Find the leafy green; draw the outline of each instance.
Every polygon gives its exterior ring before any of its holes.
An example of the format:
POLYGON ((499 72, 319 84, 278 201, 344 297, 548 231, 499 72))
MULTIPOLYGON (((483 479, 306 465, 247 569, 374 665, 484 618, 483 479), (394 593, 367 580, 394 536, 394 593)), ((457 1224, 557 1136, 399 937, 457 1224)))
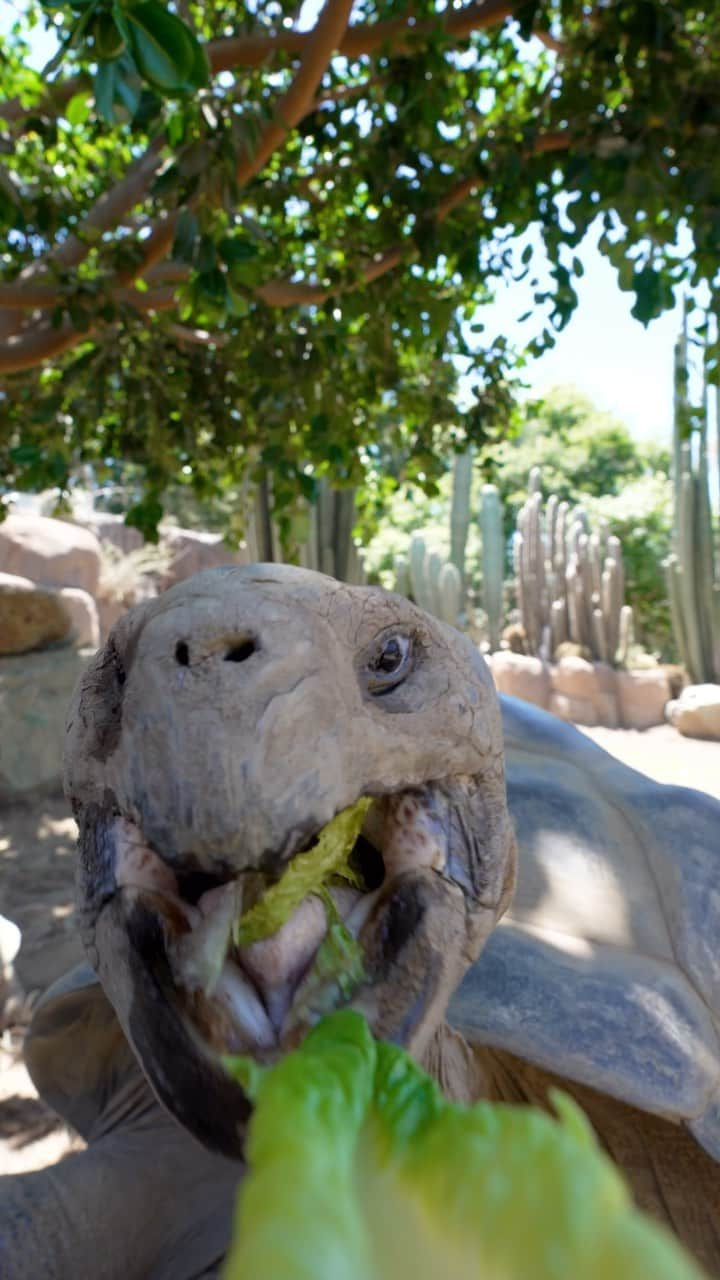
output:
POLYGON ((351 807, 338 814, 321 832, 315 845, 309 850, 294 857, 280 880, 269 888, 263 897, 249 909, 236 925, 235 940, 238 945, 244 946, 273 934, 287 921, 295 910, 308 895, 321 889, 330 875, 338 873, 346 863, 372 802, 370 798, 362 798, 351 807))
POLYGON ((232 1245, 223 1274, 225 1280, 438 1280, 638 1280, 699 1280, 700 1272, 669 1235, 637 1212, 616 1169, 601 1151, 583 1114, 564 1094, 552 1094, 557 1120, 534 1108, 479 1103, 469 1108, 447 1103, 436 1086, 401 1049, 374 1041, 361 1015, 344 1010, 321 1021, 298 1050, 267 1071, 235 1069, 253 1095, 255 1107, 248 1138, 249 1173, 239 1191, 232 1245))
POLYGON ((6 445, 30 438, 48 458, 60 448, 74 471, 89 464, 102 484, 113 461, 122 459, 159 494, 171 485, 217 512, 231 493, 225 527, 240 537, 236 491, 269 473, 273 515, 290 523, 307 485, 357 486, 369 480, 368 510, 399 480, 434 492, 454 444, 486 444, 490 432, 507 434, 511 406, 507 383, 517 357, 504 337, 482 332, 481 311, 498 281, 529 277, 529 334, 534 352, 550 345, 577 305, 580 245, 590 228, 644 323, 671 304, 673 292, 710 284, 709 307, 717 315, 720 292, 720 98, 720 7, 695 0, 631 0, 598 6, 532 0, 511 17, 503 6, 471 6, 457 31, 453 7, 424 4, 409 18, 406 0, 386 0, 352 15, 361 55, 332 54, 296 128, 278 129, 298 52, 290 0, 262 0, 239 8, 220 0, 180 7, 158 1, 25 2, 4 38, 0 90, 12 139, 0 166, 0 268, 3 282, 32 290, 47 282, 57 297, 36 316, 33 305, 3 311, 15 334, 3 361, 19 368, 0 407, 0 471, 9 490, 34 484, 39 473, 8 465, 6 445), (57 31, 63 49, 57 76, 32 68, 35 24, 57 31), (197 218, 197 234, 178 236, 183 251, 160 264, 156 256, 183 208, 197 218), (202 237, 215 246, 220 275, 200 281, 192 250, 202 237), (95 100, 87 119, 62 114, 72 97, 94 83, 95 100), (72 328, 59 353, 48 358, 47 328, 72 328), (142 303, 124 285, 139 270, 151 288, 142 303), (64 346, 73 338, 92 347, 91 368, 64 346), (521 31, 551 32, 550 48, 523 41, 521 31), (226 246, 241 236, 255 251, 245 261, 226 246), (241 177, 273 143, 275 148, 249 182, 241 177), (458 367, 463 371, 463 412, 457 403, 458 367))
POLYGON ((162 93, 187 87, 197 72, 196 63, 197 58, 195 37, 184 23, 156 0, 144 0, 142 4, 137 4, 125 14, 134 59, 142 76, 147 82, 162 93))

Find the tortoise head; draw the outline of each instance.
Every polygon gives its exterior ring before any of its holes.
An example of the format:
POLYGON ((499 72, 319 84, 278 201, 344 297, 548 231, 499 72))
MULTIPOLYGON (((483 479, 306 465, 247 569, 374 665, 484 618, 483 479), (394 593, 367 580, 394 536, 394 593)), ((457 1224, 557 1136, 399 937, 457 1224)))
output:
POLYGON ((234 567, 201 573, 124 616, 84 674, 70 710, 66 749, 66 787, 80 826, 78 892, 84 945, 159 1100, 207 1146, 240 1155, 250 1103, 221 1065, 228 1051, 271 1061, 295 1044, 324 1011, 349 1003, 366 1014, 375 1035, 398 1042, 420 1057, 442 1021, 449 998, 507 905, 514 884, 515 845, 506 804, 500 713, 488 669, 470 641, 399 597, 376 589, 354 588, 310 572, 275 565, 234 567), (334 817, 363 797, 373 800, 351 858, 357 883, 333 883, 329 901, 309 896, 273 937, 241 947, 233 923, 334 817), (316 961, 330 917, 358 940, 362 961, 353 974, 328 974, 316 961))

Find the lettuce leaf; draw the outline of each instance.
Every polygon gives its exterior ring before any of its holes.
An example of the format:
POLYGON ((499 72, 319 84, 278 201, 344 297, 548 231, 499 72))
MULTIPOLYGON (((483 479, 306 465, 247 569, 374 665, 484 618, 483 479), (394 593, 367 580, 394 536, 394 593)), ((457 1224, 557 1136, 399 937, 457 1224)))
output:
POLYGON ((556 1119, 536 1109, 485 1103, 466 1108, 445 1101, 437 1087, 401 1049, 375 1041, 361 1016, 349 1010, 327 1016, 308 1036, 300 1048, 266 1072, 238 1067, 237 1074, 251 1087, 256 1105, 248 1136, 249 1173, 240 1188, 232 1243, 222 1280, 469 1280, 699 1280, 701 1273, 670 1236, 635 1210, 618 1171, 602 1153, 582 1111, 565 1094, 553 1094, 556 1119))
POLYGON ((237 945, 245 946, 276 933, 309 894, 320 891, 330 876, 343 873, 372 801, 364 796, 353 806, 341 812, 325 826, 313 848, 293 857, 279 881, 270 887, 261 899, 253 905, 237 923, 234 929, 234 938, 237 945))

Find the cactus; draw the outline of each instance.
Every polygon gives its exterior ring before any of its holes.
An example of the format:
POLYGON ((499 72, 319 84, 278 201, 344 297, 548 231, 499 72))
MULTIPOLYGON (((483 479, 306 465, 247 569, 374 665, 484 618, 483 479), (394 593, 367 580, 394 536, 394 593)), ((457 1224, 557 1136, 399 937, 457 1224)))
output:
POLYGON ((450 521, 450 560, 457 568, 461 576, 461 580, 465 583, 465 562, 466 546, 470 520, 470 508, 473 462, 473 452, 470 448, 466 453, 456 455, 453 470, 453 482, 450 521))
POLYGON ((624 574, 621 545, 618 538, 610 536, 605 523, 598 532, 591 531, 586 512, 578 507, 571 516, 568 505, 551 494, 543 511, 540 470, 534 467, 530 477, 528 500, 520 511, 513 541, 513 555, 517 595, 528 652, 550 660, 560 645, 569 642, 587 649, 594 659, 619 666, 626 660, 629 646, 632 642, 632 609, 624 603, 624 574))
POLYGON ((426 559, 427 553, 424 539, 416 534, 411 541, 409 555, 410 583, 412 598, 419 607, 428 611, 432 612, 432 603, 427 584, 426 567, 426 559))
MULTIPOLYGON (((708 379, 704 378, 703 405, 699 414, 693 416, 687 394, 688 374, 687 311, 675 350, 674 445, 673 449, 675 510, 673 552, 665 563, 674 635, 681 659, 694 682, 720 682, 720 562, 716 561, 709 491, 708 464, 708 379)), ((720 446, 720 414, 718 428, 720 446)))
POLYGON ((396 589, 404 594, 410 594, 417 605, 450 625, 458 626, 463 602, 463 587, 461 574, 456 565, 445 561, 437 552, 428 553, 424 539, 416 534, 411 540, 408 559, 397 557, 395 561, 395 575, 396 589))
POLYGON ((272 474, 266 471, 258 479, 254 476, 243 485, 241 499, 245 514, 245 535, 251 559, 259 561, 295 562, 306 568, 319 571, 354 585, 364 585, 366 578, 362 554, 354 542, 352 532, 355 516, 355 491, 351 489, 333 490, 325 476, 319 480, 316 503, 297 503, 290 526, 290 534, 283 537, 272 511, 273 495, 272 474))
POLYGON ((394 588, 397 593, 407 597, 411 595, 410 576, 410 567, 408 559, 403 556, 396 556, 394 559, 394 567, 395 583, 394 588))
POLYGON ((462 592, 462 578, 456 565, 451 562, 447 562, 442 565, 439 575, 437 597, 437 615, 442 621, 456 627, 461 610, 462 592))
POLYGON ((488 621, 490 651, 499 650, 503 613, 504 549, 502 505, 498 489, 492 485, 485 485, 482 490, 480 516, 482 539, 482 555, 483 605, 488 621))

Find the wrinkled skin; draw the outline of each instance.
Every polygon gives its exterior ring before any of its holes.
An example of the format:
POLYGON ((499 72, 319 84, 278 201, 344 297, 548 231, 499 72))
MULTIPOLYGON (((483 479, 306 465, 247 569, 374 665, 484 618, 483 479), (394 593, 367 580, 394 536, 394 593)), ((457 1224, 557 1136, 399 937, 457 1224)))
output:
POLYGON ((79 908, 86 949, 155 1094, 174 1116, 212 1151, 240 1156, 249 1106, 240 1087, 229 1080, 218 1058, 228 1048, 271 1061, 294 1043, 324 1010, 349 1001, 367 1015, 376 1035, 399 1042, 421 1058, 442 1022, 449 998, 509 902, 515 875, 515 845, 506 805, 500 715, 488 669, 470 641, 400 598, 282 566, 252 566, 204 572, 124 617, 84 675, 69 716, 65 782, 80 827, 79 908), (331 819, 365 795, 375 800, 363 830, 365 890, 333 890, 336 907, 362 948, 364 977, 349 993, 328 984, 308 1000, 298 994, 327 927, 322 905, 309 899, 275 938, 233 950, 229 930, 251 891, 275 878, 331 819))

